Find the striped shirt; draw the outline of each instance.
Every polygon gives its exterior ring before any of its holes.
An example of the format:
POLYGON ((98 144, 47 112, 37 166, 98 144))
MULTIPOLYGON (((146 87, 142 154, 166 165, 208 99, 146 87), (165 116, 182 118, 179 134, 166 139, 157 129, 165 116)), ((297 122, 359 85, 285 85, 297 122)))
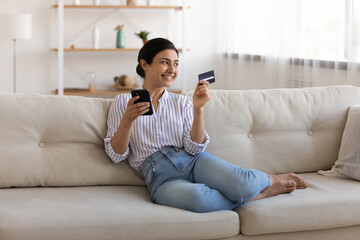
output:
POLYGON ((165 90, 163 95, 159 100, 157 111, 152 115, 138 117, 133 123, 131 131, 129 146, 124 154, 119 154, 114 151, 111 145, 111 139, 116 132, 122 117, 125 112, 128 102, 132 94, 121 94, 116 97, 109 110, 107 125, 107 135, 104 140, 106 153, 116 164, 127 158, 131 166, 138 171, 141 171, 141 167, 146 158, 166 146, 174 146, 180 148, 184 148, 189 154, 194 155, 204 151, 209 141, 209 136, 205 132, 206 138, 204 143, 200 144, 193 142, 190 136, 193 118, 193 108, 192 103, 189 98, 183 95, 171 93, 165 90))

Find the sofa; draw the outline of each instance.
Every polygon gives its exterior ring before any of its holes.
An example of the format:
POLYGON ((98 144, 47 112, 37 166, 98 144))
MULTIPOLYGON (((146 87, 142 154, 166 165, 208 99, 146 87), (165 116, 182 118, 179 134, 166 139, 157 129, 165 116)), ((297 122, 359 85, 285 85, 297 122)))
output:
MULTIPOLYGON (((291 172, 299 173, 307 182, 308 188, 252 202, 231 211, 219 211, 208 213, 195 213, 179 209, 153 204, 142 177, 130 167, 127 160, 115 165, 105 154, 103 140, 106 134, 107 113, 112 101, 108 99, 32 94, 0 94, 0 240, 79 240, 162 239, 166 240, 205 239, 249 239, 253 240, 268 239, 327 239, 356 239, 360 234, 360 181, 318 174, 318 170, 329 171, 337 160, 348 113, 349 107, 360 103, 360 88, 352 86, 330 86, 296 89, 242 90, 211 90, 211 99, 204 108, 205 125, 211 139, 206 150, 234 164, 249 168, 256 168, 272 174, 291 172)), ((192 91, 183 93, 191 97, 192 91)))

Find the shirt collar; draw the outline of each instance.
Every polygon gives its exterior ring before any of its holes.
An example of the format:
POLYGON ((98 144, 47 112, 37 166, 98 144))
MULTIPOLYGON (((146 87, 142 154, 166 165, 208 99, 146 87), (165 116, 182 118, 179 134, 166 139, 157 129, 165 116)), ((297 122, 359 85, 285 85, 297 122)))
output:
POLYGON ((159 102, 166 101, 169 95, 168 91, 165 89, 164 88, 164 92, 159 100, 159 102))
MULTIPOLYGON (((169 95, 169 91, 168 93, 167 89, 164 88, 164 92, 159 100, 159 102, 164 101, 166 101, 169 95)), ((141 87, 143 89, 144 89, 142 85, 141 87)), ((151 99, 152 101, 152 98, 151 99)))

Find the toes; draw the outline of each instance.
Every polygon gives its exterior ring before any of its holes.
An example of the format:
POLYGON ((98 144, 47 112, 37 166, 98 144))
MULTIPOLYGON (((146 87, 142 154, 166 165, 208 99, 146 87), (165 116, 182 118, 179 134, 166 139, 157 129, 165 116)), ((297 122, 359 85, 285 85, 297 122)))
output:
POLYGON ((291 180, 288 182, 289 187, 296 187, 297 185, 297 183, 295 181, 291 180))
POLYGON ((299 189, 303 189, 307 188, 307 183, 306 185, 305 181, 302 181, 299 186, 299 189))
POLYGON ((307 188, 307 185, 305 181, 301 178, 300 177, 297 188, 299 189, 303 189, 307 188))
POLYGON ((298 175, 294 173, 289 173, 289 177, 293 179, 295 182, 296 180, 297 185, 297 189, 304 189, 308 186, 307 185, 304 179, 298 175))
POLYGON ((295 181, 291 180, 284 180, 280 182, 282 183, 281 184, 283 189, 283 193, 288 193, 293 192, 296 188, 297 185, 295 181))
POLYGON ((297 187, 297 183, 295 181, 291 180, 288 182, 288 188, 287 188, 289 192, 290 192, 294 191, 297 187))

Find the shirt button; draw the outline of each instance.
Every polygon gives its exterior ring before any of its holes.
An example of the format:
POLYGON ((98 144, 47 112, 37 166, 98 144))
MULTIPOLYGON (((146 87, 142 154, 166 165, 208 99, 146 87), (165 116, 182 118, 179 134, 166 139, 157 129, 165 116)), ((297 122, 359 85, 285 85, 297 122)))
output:
POLYGON ((45 143, 44 142, 40 142, 39 145, 40 148, 44 148, 45 147, 45 143))
POLYGON ((309 137, 310 136, 314 133, 310 130, 308 132, 309 137))
POLYGON ((252 133, 248 133, 247 137, 248 135, 248 138, 252 138, 253 136, 253 134, 252 133))

